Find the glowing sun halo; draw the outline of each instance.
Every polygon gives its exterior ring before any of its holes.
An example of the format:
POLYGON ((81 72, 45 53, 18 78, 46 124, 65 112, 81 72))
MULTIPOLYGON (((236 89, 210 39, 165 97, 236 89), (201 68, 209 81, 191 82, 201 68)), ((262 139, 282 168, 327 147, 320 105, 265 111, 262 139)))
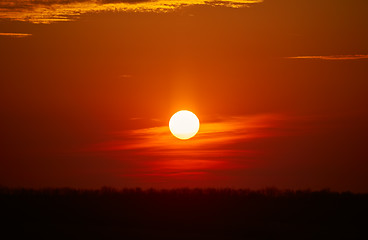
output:
POLYGON ((198 117, 193 113, 189 111, 185 110, 181 110, 181 111, 176 112, 171 118, 169 122, 169 127, 172 134, 176 137, 180 139, 185 140, 191 138, 197 134, 200 125, 198 117))

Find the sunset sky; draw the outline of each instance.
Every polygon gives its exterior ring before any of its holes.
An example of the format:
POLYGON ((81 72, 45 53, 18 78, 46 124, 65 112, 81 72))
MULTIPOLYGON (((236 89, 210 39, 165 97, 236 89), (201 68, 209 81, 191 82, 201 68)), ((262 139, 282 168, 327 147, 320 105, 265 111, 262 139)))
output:
POLYGON ((0 0, 0 104, 1 108, 0 129, 1 138, 0 173, 0 186, 41 188, 56 187, 98 188, 102 186, 156 188, 191 187, 227 187, 256 189, 271 186, 296 189, 316 189, 329 188, 338 191, 368 192, 368 0, 172 0, 0 0), (169 119, 176 112, 185 109, 197 114, 201 124, 198 134, 189 140, 178 140, 169 131, 169 119))

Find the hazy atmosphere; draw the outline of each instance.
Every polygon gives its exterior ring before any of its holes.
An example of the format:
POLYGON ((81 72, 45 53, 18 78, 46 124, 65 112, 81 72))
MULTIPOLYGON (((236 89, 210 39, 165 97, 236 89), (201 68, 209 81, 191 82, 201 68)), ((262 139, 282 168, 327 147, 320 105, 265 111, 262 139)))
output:
POLYGON ((214 1, 184 0, 167 1, 123 0, 1 0, 0 5, 0 104, 1 108, 0 129, 1 135, 0 186, 33 188, 56 187, 98 188, 102 186, 155 188, 198 187, 262 188, 270 187, 317 190, 327 188, 338 191, 368 192, 368 154, 367 149, 368 123, 368 0, 218 0, 214 1), (179 110, 188 110, 196 114, 201 124, 198 133, 189 140, 181 140, 170 134, 169 123, 171 116, 179 110))

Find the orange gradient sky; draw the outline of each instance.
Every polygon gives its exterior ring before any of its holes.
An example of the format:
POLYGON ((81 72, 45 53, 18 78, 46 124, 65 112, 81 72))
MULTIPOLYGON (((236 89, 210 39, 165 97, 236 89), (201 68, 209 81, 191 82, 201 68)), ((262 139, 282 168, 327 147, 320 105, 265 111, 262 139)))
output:
POLYGON ((364 0, 270 0, 259 1, 239 0, 202 1, 196 0, 171 1, 117 0, 6 0, 0 2, 0 103, 1 109, 0 128, 1 132, 0 185, 12 187, 66 187, 97 188, 105 185, 115 187, 171 188, 176 187, 217 187, 260 188, 270 186, 282 188, 329 188, 340 191, 348 190, 360 192, 368 192, 368 155, 367 151, 368 121, 368 2, 364 0), (169 131, 168 123, 171 116, 182 108, 194 112, 200 120, 201 128, 194 138, 184 141, 175 138, 169 131))

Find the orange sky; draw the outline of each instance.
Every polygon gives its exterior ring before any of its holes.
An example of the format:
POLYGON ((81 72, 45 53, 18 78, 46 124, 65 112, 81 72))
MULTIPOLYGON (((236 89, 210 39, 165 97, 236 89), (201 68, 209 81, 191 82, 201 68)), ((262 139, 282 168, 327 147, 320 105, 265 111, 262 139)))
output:
POLYGON ((368 191, 367 163, 368 81, 368 2, 364 0, 274 0, 257 1, 235 0, 206 1, 82 0, 23 0, 15 1, 5 0, 0 2, 0 80, 1 132, 0 185, 14 187, 79 187, 96 188, 105 185, 116 187, 236 187, 257 188, 272 186, 283 188, 306 188, 319 189, 328 187, 334 190, 368 191), (201 120, 201 129, 193 139, 182 141, 173 137, 168 129, 168 122, 172 114, 183 109, 192 110, 201 120))

